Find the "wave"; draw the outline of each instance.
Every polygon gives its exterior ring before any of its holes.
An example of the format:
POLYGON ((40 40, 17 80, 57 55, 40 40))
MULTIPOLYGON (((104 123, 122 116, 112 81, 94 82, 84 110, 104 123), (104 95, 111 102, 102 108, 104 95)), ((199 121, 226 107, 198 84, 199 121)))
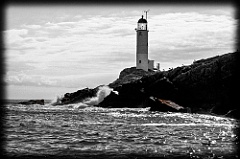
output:
POLYGON ((214 123, 144 123, 146 124, 142 124, 140 125, 147 126, 174 126, 174 127, 178 126, 182 127, 183 126, 198 126, 213 127, 236 127, 236 125, 227 123, 228 124, 214 123))
POLYGON ((83 103, 90 105, 97 105, 104 100, 104 98, 108 96, 113 90, 113 89, 107 86, 101 86, 101 88, 100 86, 96 95, 96 97, 88 98, 86 100, 85 99, 83 103))
MULTIPOLYGON (((71 107, 76 108, 80 108, 92 106, 97 105, 105 99, 103 98, 105 98, 109 95, 110 95, 111 92, 115 92, 113 93, 118 94, 118 92, 113 90, 113 89, 105 85, 99 87, 95 97, 89 98, 84 99, 83 101, 75 104, 73 105, 75 106, 71 105, 71 107)), ((62 101, 63 96, 57 96, 56 98, 52 100, 51 105, 57 105, 61 104, 61 99, 62 101)))
POLYGON ((61 104, 61 99, 62 101, 63 96, 56 96, 50 103, 50 105, 56 105, 61 104))

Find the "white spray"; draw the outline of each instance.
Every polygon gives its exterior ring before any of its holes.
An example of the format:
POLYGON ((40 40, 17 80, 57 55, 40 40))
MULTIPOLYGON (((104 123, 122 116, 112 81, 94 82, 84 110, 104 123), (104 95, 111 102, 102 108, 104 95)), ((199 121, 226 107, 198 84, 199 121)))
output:
MULTIPOLYGON (((95 97, 90 98, 86 98, 83 102, 76 104, 79 106, 84 106, 84 107, 93 105, 97 105, 104 100, 104 98, 108 96, 111 92, 113 92, 118 95, 118 92, 113 90, 113 89, 107 86, 102 86, 98 88, 98 91, 95 97)), ((62 100, 63 96, 57 96, 51 103, 51 105, 54 105, 61 104, 61 98, 62 100)))
POLYGON ((114 90, 112 89, 107 86, 102 86, 100 87, 99 88, 99 89, 96 95, 96 97, 89 98, 84 101, 83 103, 90 105, 97 105, 104 100, 104 98, 108 96, 111 92, 112 91, 114 90))
POLYGON ((61 104, 61 99, 64 97, 62 96, 57 96, 56 98, 51 101, 51 105, 54 105, 61 104))

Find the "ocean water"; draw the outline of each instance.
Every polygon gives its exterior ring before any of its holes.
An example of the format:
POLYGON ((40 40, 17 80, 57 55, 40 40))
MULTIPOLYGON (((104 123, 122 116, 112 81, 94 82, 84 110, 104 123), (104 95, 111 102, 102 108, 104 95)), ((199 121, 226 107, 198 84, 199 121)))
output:
POLYGON ((182 113, 174 113, 152 112, 148 111, 149 108, 103 108, 83 105, 82 103, 57 106, 49 104, 43 105, 25 105, 10 103, 6 104, 5 127, 5 137, 6 139, 4 147, 7 156, 26 156, 38 156, 42 157, 46 156, 56 158, 69 158, 73 157, 84 158, 150 158, 154 157, 177 158, 181 157, 198 158, 238 158, 237 153, 237 136, 235 131, 238 127, 238 121, 234 119, 223 117, 209 115, 182 113))

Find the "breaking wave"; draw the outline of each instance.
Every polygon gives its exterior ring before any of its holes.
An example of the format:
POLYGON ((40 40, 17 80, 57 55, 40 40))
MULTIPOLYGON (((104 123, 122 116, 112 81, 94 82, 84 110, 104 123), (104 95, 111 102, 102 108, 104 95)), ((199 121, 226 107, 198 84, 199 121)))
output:
POLYGON ((63 96, 57 96, 49 103, 52 105, 62 104, 61 103, 61 98, 62 100, 63 96))
POLYGON ((97 105, 104 100, 104 98, 108 96, 111 92, 112 91, 114 90, 112 89, 107 86, 102 86, 100 87, 99 88, 99 89, 96 95, 96 97, 89 98, 84 101, 85 104, 92 105, 97 105))
MULTIPOLYGON (((114 93, 118 93, 117 92, 113 90, 113 89, 109 87, 104 85, 104 86, 99 87, 95 97, 90 98, 86 98, 86 99, 82 101, 84 102, 80 102, 75 105, 74 104, 74 108, 86 107, 91 106, 97 105, 105 99, 103 98, 105 98, 113 91, 114 93)), ((62 96, 57 96, 53 101, 52 99, 51 105, 56 105, 61 104, 61 99, 64 97, 62 96)))

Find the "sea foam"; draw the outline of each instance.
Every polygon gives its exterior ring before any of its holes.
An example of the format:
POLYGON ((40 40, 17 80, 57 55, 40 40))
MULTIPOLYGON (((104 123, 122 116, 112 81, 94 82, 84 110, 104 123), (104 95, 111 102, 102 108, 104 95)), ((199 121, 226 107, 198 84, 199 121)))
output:
POLYGON ((101 88, 100 86, 96 95, 96 97, 88 98, 82 103, 84 103, 90 105, 97 105, 104 100, 104 98, 108 96, 108 95, 114 90, 107 86, 101 86, 101 88))
MULTIPOLYGON (((113 89, 109 87, 104 85, 105 86, 101 86, 98 88, 98 92, 97 92, 95 97, 89 98, 84 99, 83 101, 76 104, 74 104, 74 108, 83 107, 92 106, 97 105, 104 100, 104 98, 108 96, 111 92, 115 92, 113 93, 118 94, 118 92, 113 90, 113 89)), ((52 99, 51 105, 55 105, 62 104, 61 102, 61 98, 62 100, 63 96, 57 96, 53 101, 52 99)))

